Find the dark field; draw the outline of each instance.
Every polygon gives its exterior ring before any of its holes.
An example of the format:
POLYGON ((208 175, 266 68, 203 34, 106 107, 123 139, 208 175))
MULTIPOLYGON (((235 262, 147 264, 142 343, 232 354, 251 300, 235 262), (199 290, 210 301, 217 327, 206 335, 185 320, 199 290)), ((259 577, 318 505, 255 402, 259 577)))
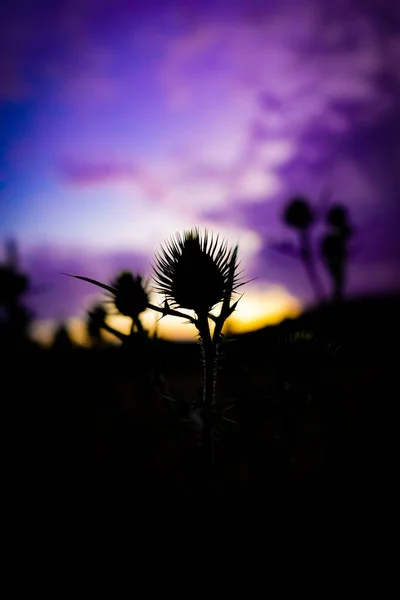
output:
POLYGON ((151 499, 163 503, 177 499, 184 504, 208 496, 230 500, 250 498, 262 503, 321 502, 323 498, 369 502, 390 497, 397 440, 391 432, 398 392, 398 364, 397 353, 399 297, 354 300, 338 308, 327 306, 275 327, 240 336, 227 343, 220 365, 217 398, 215 468, 211 484, 205 483, 198 454, 199 433, 196 424, 195 403, 200 398, 202 369, 199 345, 158 341, 152 349, 151 362, 132 349, 114 348, 91 350, 82 348, 45 350, 37 348, 3 352, 2 401, 6 416, 3 422, 6 444, 6 463, 18 501, 50 510, 58 506, 82 506, 108 502, 131 507, 151 499), (157 363, 164 382, 164 393, 155 383, 154 370, 157 363))

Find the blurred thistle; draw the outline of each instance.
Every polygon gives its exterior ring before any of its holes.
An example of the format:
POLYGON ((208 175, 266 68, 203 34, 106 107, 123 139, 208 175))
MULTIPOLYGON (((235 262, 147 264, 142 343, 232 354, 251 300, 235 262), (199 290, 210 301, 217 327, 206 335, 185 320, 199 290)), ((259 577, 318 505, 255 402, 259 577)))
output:
POLYGON ((114 290, 114 303, 116 308, 120 314, 130 317, 135 321, 139 319, 139 315, 146 310, 149 298, 145 283, 140 275, 134 276, 130 271, 122 271, 120 275, 111 284, 114 290))
POLYGON ((325 212, 325 220, 330 229, 323 239, 320 250, 323 262, 333 282, 333 290, 332 295, 334 300, 338 301, 342 299, 343 295, 346 276, 346 268, 348 256, 348 242, 353 233, 353 228, 350 222, 347 210, 345 206, 338 204, 332 205, 329 209, 326 203, 330 198, 323 198, 323 210, 315 211, 303 196, 295 196, 288 202, 284 208, 282 217, 285 224, 298 231, 300 244, 296 247, 288 241, 272 244, 272 248, 282 253, 300 258, 303 263, 317 300, 321 300, 325 296, 316 266, 316 261, 311 236, 311 229, 325 212))
POLYGON ((330 228, 330 232, 325 235, 322 241, 321 250, 322 257, 329 274, 332 278, 333 288, 332 296, 334 301, 339 301, 343 298, 346 275, 346 270, 348 255, 348 241, 354 231, 350 223, 347 209, 341 205, 333 205, 326 215, 326 221, 330 228))
POLYGON ((348 212, 345 206, 339 205, 335 205, 328 211, 326 219, 328 224, 338 232, 339 232, 343 235, 350 235, 352 229, 350 225, 348 212))
POLYGON ((8 240, 5 244, 5 262, 0 264, 0 320, 1 329, 0 336, 6 343, 11 342, 14 347, 23 344, 28 341, 28 330, 31 319, 30 311, 23 305, 22 298, 30 290, 29 277, 19 271, 19 266, 17 246, 14 240, 8 240))
POLYGON ((314 214, 308 202, 305 198, 299 196, 292 199, 285 208, 284 213, 284 219, 286 224, 296 229, 305 230, 309 228, 314 221, 314 214))
POLYGON ((312 249, 311 232, 311 228, 316 220, 316 216, 307 199, 301 196, 295 196, 286 205, 283 212, 283 219, 286 225, 295 229, 298 231, 300 244, 297 254, 303 263, 315 295, 317 301, 323 300, 324 294, 315 264, 314 254, 312 249))
POLYGON ((105 321, 107 314, 107 312, 102 305, 97 305, 87 312, 87 320, 86 324, 88 336, 94 345, 100 345, 103 341, 102 334, 102 330, 106 324, 105 321))
POLYGON ((7 307, 10 307, 16 304, 21 296, 28 290, 28 278, 24 275, 17 272, 12 268, 7 265, 0 265, 0 303, 7 307))
POLYGON ((4 305, 7 308, 11 308, 19 302, 20 297, 28 291, 29 285, 28 277, 20 272, 18 266, 18 255, 16 243, 12 240, 8 240, 5 244, 5 249, 6 259, 5 263, 0 264, 0 304, 4 305))
POLYGON ((216 383, 223 325, 235 309, 240 298, 231 304, 232 298, 238 288, 248 282, 240 282, 237 259, 238 247, 230 248, 225 241, 207 231, 201 233, 195 228, 176 235, 166 242, 155 258, 154 272, 155 290, 164 295, 164 308, 149 305, 164 316, 169 315, 183 317, 195 325, 199 333, 203 359, 202 431, 202 447, 204 452, 205 466, 211 467, 214 461, 214 435, 213 416, 216 399, 216 383), (219 303, 223 303, 217 317, 209 312, 219 303), (180 312, 180 308, 194 311, 196 317, 180 312), (211 335, 209 320, 214 321, 214 329, 211 335))
MULTIPOLYGON (((144 330, 140 318, 140 314, 145 311, 148 305, 149 297, 146 284, 140 275, 135 276, 129 271, 123 271, 108 285, 100 282, 96 280, 81 276, 64 273, 67 275, 90 283, 108 291, 112 302, 119 313, 132 319, 132 326, 131 333, 133 334, 135 330, 140 334, 144 334, 144 330)), ((101 312, 97 312, 94 317, 99 319, 101 312)), ((119 338, 127 337, 117 332, 119 338)), ((110 330, 103 322, 103 328, 110 330)))

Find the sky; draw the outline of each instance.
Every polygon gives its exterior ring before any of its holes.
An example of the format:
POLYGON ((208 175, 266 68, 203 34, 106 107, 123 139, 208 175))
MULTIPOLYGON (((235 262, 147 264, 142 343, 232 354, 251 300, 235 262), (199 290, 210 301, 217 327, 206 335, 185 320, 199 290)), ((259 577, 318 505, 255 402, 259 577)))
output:
MULTIPOLYGON (((246 279, 257 278, 247 286, 236 317, 237 329, 272 320, 313 303, 312 290, 300 262, 273 249, 276 242, 296 240, 295 233, 282 224, 282 209, 293 195, 305 195, 317 211, 338 201, 348 207, 354 226, 347 290, 349 296, 391 292, 400 288, 400 244, 398 235, 400 196, 400 4, 391 0, 337 0, 334 4, 317 0, 202 0, 53 0, 49 1, 3 0, 0 10, 0 243, 13 236, 19 244, 22 268, 31 275, 32 291, 27 299, 39 325, 67 319, 83 319, 87 309, 101 296, 96 288, 61 274, 69 272, 108 282, 123 268, 150 277, 153 258, 161 243, 176 232, 196 226, 220 233, 231 245, 238 244, 246 279)), ((316 248, 325 229, 322 221, 313 231, 316 248)), ((329 292, 329 280, 322 271, 324 287, 329 292)), ((166 334, 176 335, 175 321, 166 334)))

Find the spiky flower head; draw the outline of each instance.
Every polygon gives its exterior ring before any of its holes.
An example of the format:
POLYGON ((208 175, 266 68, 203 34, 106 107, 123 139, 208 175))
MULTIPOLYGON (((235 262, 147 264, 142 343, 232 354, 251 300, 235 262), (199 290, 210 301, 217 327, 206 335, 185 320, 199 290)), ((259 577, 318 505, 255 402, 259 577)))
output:
POLYGON ((350 233, 351 229, 348 214, 346 207, 339 205, 334 205, 329 211, 327 215, 327 221, 329 225, 330 225, 342 233, 350 233))
POLYGON ((237 247, 229 248, 225 240, 220 241, 219 236, 210 235, 206 229, 202 234, 196 228, 186 231, 182 234, 178 233, 165 243, 160 252, 155 258, 154 274, 153 278, 157 286, 155 291, 164 294, 166 301, 178 307, 193 310, 199 315, 207 313, 217 304, 225 299, 227 294, 231 295, 239 285, 236 260, 237 254, 237 247))
POLYGON ((149 298, 145 285, 141 276, 139 275, 135 276, 129 271, 122 271, 120 275, 113 281, 111 285, 113 289, 115 307, 123 315, 133 318, 139 317, 137 316, 146 310, 149 298))
POLYGON ((306 199, 299 196, 292 199, 286 207, 284 213, 284 219, 287 225, 299 229, 306 229, 314 222, 314 214, 306 199))
POLYGON ((149 299, 149 295, 147 289, 147 283, 145 283, 140 275, 135 276, 129 271, 122 271, 118 277, 109 285, 87 277, 65 273, 65 275, 90 283, 106 290, 111 295, 113 304, 122 315, 131 317, 132 319, 137 320, 139 316, 147 307, 149 299))

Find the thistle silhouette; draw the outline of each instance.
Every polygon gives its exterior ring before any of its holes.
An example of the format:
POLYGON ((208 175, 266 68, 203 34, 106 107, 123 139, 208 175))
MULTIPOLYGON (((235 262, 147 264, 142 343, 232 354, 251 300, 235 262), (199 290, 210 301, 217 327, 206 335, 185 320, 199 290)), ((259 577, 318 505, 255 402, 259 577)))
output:
POLYGON ((6 346, 10 341, 14 347, 20 347, 25 345, 29 338, 28 331, 31 319, 30 313, 23 304, 22 299, 29 290, 30 286, 28 276, 20 272, 19 265, 17 246, 13 240, 9 240, 5 245, 6 262, 0 264, 0 318, 0 335, 6 346))
POLYGON ((92 344, 92 346, 97 347, 103 344, 102 330, 105 325, 105 320, 107 315, 107 311, 105 309, 102 305, 95 305, 92 309, 88 311, 86 324, 87 332, 92 344))
POLYGON ((302 197, 294 197, 285 208, 284 217, 286 224, 301 231, 307 231, 314 221, 314 215, 306 199, 302 197))
MULTIPOLYGON (((145 311, 148 305, 149 295, 147 289, 147 285, 140 275, 135 276, 129 271, 123 271, 108 285, 93 279, 81 276, 64 273, 65 275, 88 282, 109 292, 110 300, 120 314, 130 317, 132 321, 131 336, 136 332, 143 337, 145 333, 140 317, 141 313, 145 311)), ((120 340, 125 340, 127 336, 108 326, 105 321, 105 317, 107 313, 103 314, 104 309, 96 306, 96 310, 90 315, 92 319, 92 326, 96 324, 117 336, 120 340)))
POLYGON ((330 232, 326 234, 322 241, 321 252, 325 265, 332 279, 333 287, 333 300, 337 302, 343 298, 346 275, 346 267, 348 255, 348 241, 352 234, 352 228, 350 224, 347 211, 345 207, 341 205, 334 205, 327 214, 326 221, 330 228, 330 232))
POLYGON ((307 200, 300 196, 296 196, 285 206, 283 217, 286 224, 291 227, 297 230, 300 238, 300 247, 299 254, 303 263, 318 302, 323 298, 323 290, 316 268, 312 248, 310 230, 315 220, 315 216, 307 200))
POLYGON ((230 248, 224 240, 220 241, 219 236, 210 235, 207 230, 202 233, 196 228, 176 235, 164 243, 160 252, 155 256, 154 274, 153 278, 156 285, 156 291, 164 295, 164 308, 150 306, 164 315, 180 316, 187 319, 194 324, 198 331, 202 348, 203 362, 202 427, 202 448, 206 467, 211 467, 214 461, 214 433, 213 418, 216 395, 217 369, 224 323, 236 308, 240 298, 231 304, 233 296, 239 287, 247 282, 241 283, 237 260, 238 246, 230 248), (219 303, 223 303, 217 317, 209 312, 219 303), (195 317, 180 312, 180 309, 189 309, 195 313, 195 317), (211 334, 210 321, 214 321, 214 329, 211 334))
MULTIPOLYGON (((109 285, 83 276, 66 274, 70 276, 93 284, 109 292, 111 300, 118 312, 132 318, 132 327, 130 336, 126 336, 108 326, 105 321, 106 314, 103 308, 97 306, 89 315, 89 321, 96 331, 100 327, 113 333, 123 340, 139 335, 143 342, 148 341, 148 337, 141 324, 140 315, 145 309, 149 308, 161 314, 161 319, 167 315, 183 318, 197 328, 201 344, 203 360, 203 391, 201 404, 202 422, 202 435, 201 444, 207 477, 212 473, 211 468, 214 462, 214 428, 213 417, 215 410, 218 363, 224 340, 222 333, 225 322, 234 311, 240 299, 232 300, 238 288, 248 282, 241 282, 237 259, 238 247, 229 248, 226 241, 205 231, 201 233, 195 228, 176 235, 162 245, 161 250, 155 257, 153 278, 156 291, 164 296, 163 306, 157 306, 149 302, 147 287, 140 275, 135 277, 129 272, 123 272, 109 285), (220 303, 222 305, 217 316, 209 312, 220 303), (182 312, 182 309, 192 311, 194 315, 182 312), (214 326, 211 332, 210 321, 214 326)), ((157 370, 155 377, 158 382, 160 378, 157 370)), ((148 344, 143 343, 141 347, 145 349, 148 344)))
POLYGON ((146 283, 140 275, 134 275, 129 271, 122 271, 109 285, 90 278, 78 275, 64 274, 69 276, 92 284, 108 292, 108 303, 113 305, 117 312, 131 319, 131 326, 129 334, 123 333, 111 326, 107 321, 108 312, 102 304, 96 304, 87 314, 87 330, 93 346, 103 347, 101 334, 103 330, 115 336, 121 343, 120 347, 122 352, 127 352, 132 369, 128 375, 134 377, 135 401, 136 405, 151 411, 162 397, 167 405, 169 403, 169 396, 164 383, 157 360, 155 345, 155 338, 151 339, 141 320, 141 315, 149 306, 149 294, 146 283))
POLYGON ((130 317, 137 331, 142 332, 143 329, 140 318, 140 314, 146 310, 149 298, 146 286, 140 275, 134 276, 128 271, 123 271, 114 281, 112 285, 114 289, 114 303, 116 308, 122 315, 130 317))

